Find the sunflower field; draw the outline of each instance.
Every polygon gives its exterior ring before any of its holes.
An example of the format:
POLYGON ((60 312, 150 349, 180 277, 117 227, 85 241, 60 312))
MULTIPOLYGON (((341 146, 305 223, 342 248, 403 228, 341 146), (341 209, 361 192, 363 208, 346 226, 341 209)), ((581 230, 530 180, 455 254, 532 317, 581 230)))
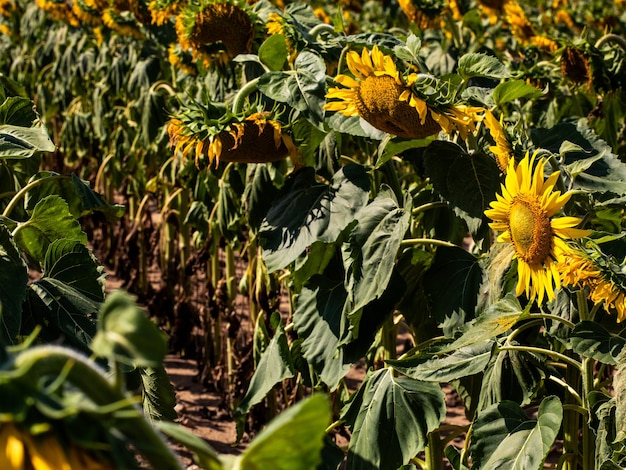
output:
POLYGON ((626 2, 622 0, 349 0, 304 2, 279 0, 0 0, 0 469, 183 469, 178 447, 193 453, 194 468, 217 470, 357 470, 618 469, 626 467, 626 269, 626 2), (220 454, 177 419, 175 391, 163 361, 168 353, 195 359, 200 381, 217 392, 246 449, 234 455, 220 454), (445 419, 452 395, 464 410, 463 425, 445 419), (118 279, 121 289, 110 288, 106 277, 118 279))

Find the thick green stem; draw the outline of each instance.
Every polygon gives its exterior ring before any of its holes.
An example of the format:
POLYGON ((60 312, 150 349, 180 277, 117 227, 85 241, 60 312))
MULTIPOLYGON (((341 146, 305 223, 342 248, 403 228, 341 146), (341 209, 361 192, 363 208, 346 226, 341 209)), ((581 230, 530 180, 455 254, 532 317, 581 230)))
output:
POLYGON ((7 205, 2 215, 4 217, 8 217, 19 201, 31 190, 37 186, 41 184, 49 183, 51 181, 62 179, 69 179, 71 176, 61 175, 53 175, 48 177, 39 179, 31 182, 26 185, 19 191, 15 195, 7 205))
POLYGON ((425 450, 425 462, 427 470, 443 470, 443 449, 442 442, 439 435, 439 432, 433 431, 428 434, 428 444, 425 450))
POLYGON ((580 371, 582 367, 578 361, 558 352, 537 347, 525 346, 515 346, 509 345, 498 348, 502 351, 507 350, 520 351, 524 351, 536 353, 546 355, 554 359, 558 359, 574 367, 580 371))
MULTIPOLYGON (((563 466, 563 470, 578 470, 578 448, 580 415, 574 410, 568 408, 564 408, 563 419, 563 451, 564 455, 563 466)), ((566 372, 565 382, 575 389, 579 383, 581 370, 568 364, 566 372)), ((582 397, 572 395, 567 390, 564 397, 564 406, 571 405, 576 405, 578 400, 582 397)))
POLYGON ((626 52, 626 40, 622 37, 615 34, 606 34, 599 39, 595 44, 595 48, 601 48, 605 44, 611 42, 617 44, 626 52))
POLYGON ((47 376, 55 377, 62 373, 66 373, 66 380, 79 389, 91 400, 98 405, 103 406, 121 402, 128 401, 126 408, 131 413, 126 413, 125 418, 116 420, 114 425, 127 438, 127 442, 140 451, 153 468, 181 470, 181 465, 164 440, 155 430, 139 409, 135 408, 133 402, 104 377, 103 372, 82 356, 64 347, 48 345, 28 349, 17 355, 14 360, 15 373, 0 370, 0 375, 12 375, 16 380, 20 377, 39 378, 47 376))
POLYGON ((259 79, 258 77, 248 82, 240 89, 235 97, 233 102, 232 109, 233 113, 237 114, 242 112, 246 98, 253 93, 257 91, 258 87, 259 79))

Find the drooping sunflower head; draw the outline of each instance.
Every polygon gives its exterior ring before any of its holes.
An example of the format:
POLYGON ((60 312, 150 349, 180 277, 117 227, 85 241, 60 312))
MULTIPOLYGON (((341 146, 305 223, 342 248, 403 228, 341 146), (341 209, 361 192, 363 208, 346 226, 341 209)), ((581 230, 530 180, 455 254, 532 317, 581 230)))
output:
POLYGON ((511 244, 514 249, 514 256, 517 260, 518 281, 516 288, 516 296, 525 293, 530 300, 536 299, 540 305, 545 298, 551 301, 555 296, 554 290, 561 287, 561 279, 556 265, 569 252, 565 239, 584 237, 591 232, 575 228, 583 220, 576 217, 555 217, 570 198, 572 193, 561 194, 555 187, 559 178, 559 172, 555 171, 544 181, 545 160, 536 160, 537 152, 531 157, 527 154, 517 165, 514 159, 510 159, 509 165, 501 192, 484 213, 493 221, 489 226, 499 233, 498 242, 511 244))
POLYGON ((80 21, 74 13, 71 5, 67 1, 49 0, 36 0, 36 3, 39 8, 43 10, 52 18, 59 21, 63 21, 74 27, 80 26, 80 21))
POLYGON ((495 145, 489 147, 490 150, 496 158, 496 162, 498 166, 503 173, 506 173, 512 153, 512 147, 507 135, 502 125, 502 120, 498 121, 490 110, 485 110, 484 122, 489 131, 491 136, 495 143, 495 145))
POLYGON ((596 305, 603 305, 606 311, 617 316, 617 322, 622 322, 626 317, 626 273, 620 268, 624 263, 617 263, 615 259, 602 253, 597 246, 588 242, 586 250, 580 247, 572 248, 564 259, 559 263, 558 268, 561 275, 563 285, 581 289, 586 293, 588 298, 596 305))
POLYGON ((148 5, 151 16, 152 23, 158 26, 164 25, 166 23, 172 18, 176 16, 181 9, 187 4, 186 0, 151 0, 148 5))
POLYGON ((12 422, 0 423, 0 451, 3 455, 3 470, 19 470, 28 468, 39 469, 75 469, 112 470, 117 467, 111 462, 98 458, 87 449, 74 444, 68 445, 60 441, 56 434, 48 431, 38 435, 34 435, 12 422))
POLYGON ((219 61, 229 60, 239 54, 250 52, 255 34, 254 22, 249 15, 249 9, 244 5, 240 6, 234 2, 206 0, 198 4, 190 4, 180 11, 176 20, 176 31, 179 42, 184 49, 189 49, 196 58, 201 58, 207 63, 211 63, 211 57, 217 57, 219 61))
POLYGON ((416 25, 422 31, 429 29, 439 29, 441 28, 446 7, 446 2, 439 0, 399 0, 398 4, 411 23, 416 25))
POLYGON ((197 167, 209 167, 215 162, 216 168, 220 161, 243 163, 262 163, 278 161, 288 156, 295 157, 299 153, 291 137, 271 112, 250 110, 242 115, 235 115, 222 107, 202 107, 197 104, 169 121, 168 130, 171 145, 176 153, 180 152, 183 158, 194 157, 197 167))
POLYGON ((186 73, 187 75, 194 76, 197 74, 197 68, 193 61, 192 56, 188 53, 182 49, 178 43, 172 43, 168 48, 168 60, 173 67, 186 73))
POLYGON ((507 0, 478 0, 479 7, 486 15, 488 17, 491 24, 495 24, 499 19, 503 13, 504 9, 504 5, 507 0))
POLYGON ((577 84, 587 83, 589 87, 592 80, 592 75, 589 60, 583 51, 573 46, 566 46, 563 51, 561 58, 561 72, 562 76, 567 78, 577 84))
POLYGON ((347 56, 347 66, 352 75, 339 74, 335 79, 342 87, 330 88, 325 98, 340 100, 326 102, 325 109, 339 112, 346 116, 359 116, 379 130, 405 138, 424 138, 439 132, 441 127, 426 110, 426 102, 412 95, 410 85, 401 77, 392 57, 384 54, 375 45, 370 53, 365 47, 360 55, 354 51, 350 51, 347 56))
POLYGON ((103 11, 102 16, 102 20, 105 26, 121 35, 133 37, 139 39, 143 37, 143 35, 134 17, 130 12, 126 11, 121 12, 116 10, 115 8, 110 7, 103 11))
POLYGON ((72 9, 77 18, 79 18, 83 24, 96 25, 102 24, 102 13, 108 6, 108 2, 103 4, 102 0, 77 0, 73 2, 72 9))
POLYGON ((532 37, 536 35, 534 26, 532 24, 528 19, 522 6, 514 0, 508 0, 504 2, 504 17, 506 22, 510 25, 512 33, 522 44, 526 44, 530 41, 532 37))

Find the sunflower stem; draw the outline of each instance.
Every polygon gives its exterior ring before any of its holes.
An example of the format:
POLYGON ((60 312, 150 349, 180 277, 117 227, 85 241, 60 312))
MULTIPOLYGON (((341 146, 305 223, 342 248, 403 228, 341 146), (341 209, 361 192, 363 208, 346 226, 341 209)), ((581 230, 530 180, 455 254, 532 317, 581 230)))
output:
POLYGON ((326 32, 334 34, 336 33, 335 29, 332 25, 324 23, 317 25, 310 30, 309 29, 309 34, 311 38, 311 39, 315 40, 322 32, 326 32))
POLYGON ((574 359, 567 356, 559 352, 537 347, 527 346, 520 346, 507 345, 499 347, 499 351, 523 351, 536 353, 546 355, 555 359, 558 359, 574 367, 580 371, 582 368, 582 364, 574 359))
POLYGON ((403 239, 400 245, 402 247, 412 246, 427 245, 441 246, 450 247, 458 247, 458 246, 450 242, 442 240, 425 238, 413 238, 409 239, 403 239))
POLYGON ((48 183, 51 181, 62 179, 69 179, 71 176, 63 175, 52 175, 47 177, 35 180, 31 182, 26 185, 19 191, 15 195, 7 205, 1 216, 8 218, 10 214, 17 204, 26 193, 31 190, 35 187, 41 184, 48 183))
POLYGON ((605 44, 611 42, 617 44, 626 52, 626 40, 622 37, 615 34, 606 34, 597 40, 594 47, 599 49, 605 44))
POLYGON ((258 84, 261 77, 258 77, 251 80, 244 85, 238 92, 233 101, 232 110, 234 114, 238 114, 242 112, 243 108, 246 98, 256 91, 258 90, 258 84))

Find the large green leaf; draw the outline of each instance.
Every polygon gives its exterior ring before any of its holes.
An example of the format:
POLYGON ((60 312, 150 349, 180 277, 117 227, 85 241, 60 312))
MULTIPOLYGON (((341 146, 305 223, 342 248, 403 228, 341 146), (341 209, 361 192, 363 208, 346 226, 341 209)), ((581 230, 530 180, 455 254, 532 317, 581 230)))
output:
POLYGON ((481 464, 489 459, 493 454, 504 438, 525 423, 528 423, 529 419, 527 415, 519 405, 510 401, 504 401, 491 405, 480 412, 473 423, 470 449, 472 460, 475 464, 476 468, 481 468, 481 464))
POLYGON ((38 118, 38 117, 34 110, 33 101, 24 97, 16 96, 12 96, 6 98, 0 106, 0 124, 8 124, 21 127, 30 128, 38 118))
POLYGON ((560 153, 562 143, 567 141, 579 147, 580 151, 568 151, 565 155, 565 167, 574 177, 573 188, 581 190, 602 193, 607 192, 621 195, 626 194, 626 167, 612 151, 609 146, 588 128, 585 117, 576 123, 560 123, 549 129, 533 129, 531 136, 535 145, 549 150, 554 153, 560 153), (587 160, 589 164, 581 165, 581 161, 587 160))
POLYGON ((574 352, 583 356, 597 360, 606 364, 616 365, 616 359, 623 349, 626 343, 626 339, 620 336, 610 333, 601 325, 592 321, 581 321, 575 327, 571 334, 571 340, 574 352))
POLYGON ((22 303, 26 295, 28 280, 28 269, 10 233, 4 224, 0 224, 0 296, 1 318, 0 341, 11 344, 16 342, 16 338, 20 331, 22 320, 22 303))
POLYGON ((36 204, 28 220, 19 224, 14 233, 15 240, 19 247, 39 263, 43 263, 49 244, 58 239, 64 238, 78 241, 86 245, 87 241, 86 234, 82 231, 79 223, 70 211, 68 204, 61 198, 55 195, 51 195, 43 198, 36 204))
POLYGON ((387 134, 382 131, 377 129, 359 116, 346 116, 338 112, 328 118, 328 126, 339 133, 368 138, 375 140, 382 140, 387 134))
POLYGON ((510 73, 506 66, 503 64, 495 57, 480 53, 468 53, 459 58, 457 73, 465 79, 476 77, 484 77, 497 79, 510 77, 510 73))
POLYGON ((395 469, 405 464, 426 446, 428 433, 438 426, 446 415, 445 397, 438 384, 421 382, 407 377, 395 377, 391 369, 381 369, 369 375, 351 400, 342 411, 342 417, 350 427, 352 434, 348 451, 347 469, 354 470, 395 469))
POLYGON ((52 141, 51 141, 45 128, 39 126, 35 127, 24 127, 7 124, 0 124, 0 158, 4 159, 11 158, 29 158, 38 152, 51 152, 56 149, 52 141))
POLYGON ((320 127, 324 117, 323 106, 325 102, 326 87, 325 82, 326 75, 324 61, 319 55, 311 51, 301 51, 294 62, 295 71, 283 72, 279 71, 266 73, 259 78, 258 88, 263 94, 276 101, 287 103, 298 111, 313 124, 320 127))
POLYGON ((317 183, 313 168, 306 168, 297 173, 288 183, 268 213, 260 228, 259 237, 264 250, 263 255, 269 272, 283 268, 293 261, 309 246, 316 241, 335 242, 342 231, 353 221, 358 210, 366 204, 369 192, 369 178, 364 168, 359 165, 348 165, 335 174, 331 185, 317 183))
POLYGON ((400 244, 409 225, 410 211, 410 201, 404 200, 405 207, 400 208, 392 191, 388 188, 383 188, 372 202, 360 210, 356 215, 357 222, 342 247, 343 262, 346 273, 346 284, 351 313, 360 309, 375 299, 379 298, 386 289, 391 276, 400 244))
POLYGON ((247 216, 249 225, 255 230, 258 230, 269 209, 274 199, 278 195, 278 190, 274 184, 267 164, 251 164, 247 166, 246 183, 243 198, 246 202, 247 216))
POLYGON ((523 422, 503 439, 486 461, 481 463, 479 468, 483 470, 539 470, 543 468, 543 463, 558 434, 561 425, 563 414, 563 406, 557 397, 552 396, 544 399, 540 405, 536 422, 523 422))
POLYGON ((461 248, 443 247, 438 247, 433 263, 425 275, 423 285, 430 302, 432 311, 439 323, 451 318, 449 330, 460 328, 467 320, 473 318, 478 296, 478 291, 482 278, 482 270, 476 257, 461 248))
POLYGON ((281 70, 289 55, 286 38, 281 34, 272 34, 260 45, 258 52, 258 57, 271 71, 279 71, 281 70))
POLYGON ((493 91, 493 99, 498 107, 508 102, 521 98, 536 98, 543 95, 543 92, 531 85, 520 79, 516 80, 509 80, 499 83, 493 91))
POLYGON ((261 470, 268 469, 279 470, 314 469, 321 461, 324 444, 325 430, 331 419, 330 403, 327 396, 320 394, 316 394, 300 402, 284 411, 270 422, 252 441, 237 463, 236 468, 242 470, 261 470))
POLYGON ((508 400, 514 401, 522 406, 530 403, 538 391, 544 384, 544 380, 547 375, 545 363, 546 358, 526 351, 514 350, 505 350, 494 354, 483 375, 481 391, 478 406, 479 411, 493 404, 508 400))
POLYGON ((448 382, 484 371, 491 358, 494 341, 485 341, 484 342, 462 347, 447 356, 426 358, 418 356, 411 357, 401 360, 390 360, 386 362, 395 370, 414 379, 433 382, 448 382))
POLYGON ((519 321, 528 315, 527 310, 522 308, 517 297, 512 294, 508 294, 504 297, 485 309, 471 325, 465 329, 462 336, 439 352, 452 352, 470 345, 479 344, 487 340, 493 339, 509 330, 519 321))
POLYGON ((433 186, 467 224, 475 239, 483 238, 486 227, 486 219, 483 212, 489 207, 489 203, 494 200, 500 185, 499 169, 492 158, 480 152, 468 153, 455 143, 444 141, 434 141, 425 149, 423 157, 426 175, 431 179, 433 186))
POLYGON ((334 281, 317 274, 311 278, 298 297, 293 317, 297 333, 302 340, 302 355, 318 374, 323 382, 332 390, 336 388, 351 366, 361 358, 370 348, 376 333, 386 318, 390 315, 404 288, 403 284, 397 276, 392 277, 388 288, 381 297, 365 306, 360 313, 358 325, 351 325, 346 312, 347 293, 341 280, 334 281), (356 327, 358 331, 358 338, 353 334, 356 327))
POLYGON ((85 296, 97 302, 104 302, 105 280, 105 271, 91 251, 79 241, 66 239, 59 239, 50 244, 45 257, 43 277, 54 278, 75 289, 85 296))
POLYGON ((294 376, 294 366, 285 332, 280 326, 276 333, 263 353, 245 394, 234 413, 235 418, 241 417, 248 413, 251 408, 260 402, 275 385, 283 380, 294 376))
POLYGON ((155 367, 142 367, 138 369, 141 377, 143 388, 143 407, 145 415, 154 420, 174 420, 178 417, 173 407, 176 405, 176 395, 172 384, 165 368, 162 363, 155 367))
POLYGON ((24 306, 24 311, 27 316, 28 322, 31 327, 37 324, 46 326, 39 335, 45 340, 52 341, 61 338, 66 342, 87 353, 91 353, 89 346, 96 332, 97 314, 102 304, 87 297, 81 292, 59 280, 52 278, 43 278, 31 284, 24 306))
POLYGON ((108 296, 99 313, 98 322, 98 330, 91 346, 94 353, 102 357, 113 359, 132 366, 158 367, 167 353, 167 342, 164 336, 157 327, 137 305, 129 295, 122 291, 116 291, 108 296))

